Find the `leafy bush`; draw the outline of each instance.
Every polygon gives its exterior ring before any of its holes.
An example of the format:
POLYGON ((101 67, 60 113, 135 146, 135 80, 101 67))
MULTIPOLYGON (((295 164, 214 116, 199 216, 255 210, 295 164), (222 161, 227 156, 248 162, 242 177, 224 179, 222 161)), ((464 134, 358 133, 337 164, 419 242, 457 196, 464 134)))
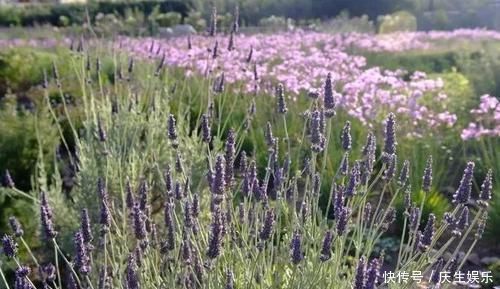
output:
POLYGON ((0 6, 0 26, 22 25, 23 26, 33 26, 37 24, 50 24, 56 26, 64 24, 64 26, 71 25, 81 25, 87 21, 87 11, 91 21, 94 21, 96 15, 100 13, 105 14, 115 14, 122 17, 125 17, 129 9, 142 11, 147 16, 151 14, 158 5, 161 13, 174 12, 180 13, 183 17, 187 16, 189 9, 188 5, 180 1, 165 1, 161 2, 155 1, 114 2, 108 2, 98 1, 100 2, 85 4, 46 4, 24 5, 22 7, 12 6, 0 6), (66 19, 62 23, 61 19, 66 19))
POLYGON ((417 30, 417 22, 416 17, 409 12, 405 11, 399 11, 389 15, 381 16, 377 19, 379 23, 378 29, 379 33, 408 32, 415 31, 417 30))
POLYGON ((184 19, 184 23, 190 25, 194 27, 196 31, 205 31, 207 26, 207 22, 202 16, 201 12, 195 11, 193 11, 188 14, 188 16, 184 19))
POLYGON ((43 70, 50 71, 52 61, 54 54, 28 49, 18 48, 20 49, 11 49, 0 51, 0 95, 5 94, 9 89, 13 91, 25 91, 32 87, 41 83, 43 79, 43 70), (32 64, 36 62, 36 66, 32 64))
POLYGON ((283 17, 280 17, 273 15, 272 16, 260 19, 259 24, 259 26, 263 28, 265 31, 272 32, 284 31, 289 30, 289 28, 293 27, 293 25, 291 19, 287 19, 283 17))
POLYGON ((350 17, 348 12, 344 11, 334 18, 323 22, 319 26, 319 30, 322 31, 334 33, 348 33, 352 32, 365 33, 375 33, 375 27, 373 21, 370 20, 367 15, 363 15, 359 17, 350 17))
POLYGON ((169 13, 164 13, 160 14, 155 17, 155 21, 159 24, 160 27, 169 27, 174 26, 180 24, 182 19, 182 15, 176 12, 167 12, 169 13))
MULTIPOLYGON (((435 73, 444 73, 443 77, 448 78, 452 81, 456 81, 460 80, 460 83, 465 84, 465 79, 459 80, 461 73, 469 82, 473 89, 473 96, 466 99, 474 99, 477 103, 479 100, 479 96, 484 94, 499 95, 500 91, 500 85, 497 79, 500 79, 500 56, 496 44, 485 42, 478 47, 465 45, 458 43, 442 42, 444 43, 437 43, 438 47, 447 46, 448 48, 440 48, 427 50, 407 51, 399 53, 379 52, 359 52, 366 57, 368 66, 379 66, 390 69, 396 69, 401 68, 411 72, 418 71, 422 71, 430 74, 435 73), (453 50, 449 47, 453 45, 453 50)), ((463 85, 464 91, 468 90, 463 85)))

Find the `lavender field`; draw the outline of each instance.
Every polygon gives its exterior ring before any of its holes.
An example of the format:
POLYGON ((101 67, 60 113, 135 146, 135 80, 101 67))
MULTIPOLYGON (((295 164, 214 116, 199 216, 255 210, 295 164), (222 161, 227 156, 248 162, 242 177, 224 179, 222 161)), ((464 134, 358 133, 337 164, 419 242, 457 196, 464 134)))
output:
POLYGON ((3 173, 0 191, 0 233, 2 240, 0 263, 0 288, 28 289, 181 288, 335 288, 364 289, 387 288, 494 288, 500 285, 500 193, 497 183, 500 165, 500 32, 484 29, 374 33, 359 31, 328 31, 306 25, 276 29, 262 25, 256 31, 244 26, 237 9, 224 19, 214 6, 206 19, 206 30, 180 35, 110 33, 97 21, 70 28, 37 27, 4 29, 0 33, 0 164, 3 173))

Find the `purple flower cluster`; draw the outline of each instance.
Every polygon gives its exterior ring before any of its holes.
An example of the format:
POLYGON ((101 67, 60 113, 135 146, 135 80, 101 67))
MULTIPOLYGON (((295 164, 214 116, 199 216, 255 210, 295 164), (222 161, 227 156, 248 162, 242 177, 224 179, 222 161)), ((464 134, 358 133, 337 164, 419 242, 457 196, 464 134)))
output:
MULTIPOLYGON (((212 62, 207 63, 207 47, 213 47, 213 37, 193 36, 188 38, 192 48, 187 50, 182 39, 169 40, 120 38, 121 47, 143 59, 166 57, 164 61, 167 66, 184 68, 188 77, 197 74, 205 74, 208 70, 218 76, 214 84, 214 90, 221 93, 224 89, 224 83, 246 83, 242 90, 249 93, 255 93, 258 89, 267 90, 277 82, 286 87, 290 98, 293 102, 301 92, 306 91, 319 96, 317 92, 322 85, 322 95, 326 118, 333 117, 337 108, 342 108, 350 115, 367 124, 372 124, 379 120, 380 114, 397 109, 395 113, 405 116, 408 125, 417 127, 423 125, 433 128, 441 126, 453 126, 457 116, 447 111, 446 107, 441 105, 427 106, 420 100, 424 95, 437 92, 443 88, 443 80, 433 79, 420 72, 414 73, 409 80, 405 79, 403 71, 390 71, 376 67, 367 69, 365 57, 352 55, 345 53, 354 43, 361 47, 366 47, 366 38, 370 39, 370 46, 374 46, 373 41, 385 41, 382 36, 353 35, 345 36, 299 31, 273 34, 239 35, 229 35, 239 46, 224 51, 215 48, 211 49, 212 62), (151 52, 149 45, 154 40, 162 53, 151 52), (343 89, 335 92, 334 81, 343 89), (304 43, 311 48, 306 53, 303 49, 304 43), (327 75, 324 85, 319 82, 327 75), (259 64, 253 63, 256 58, 259 64)), ((278 101, 278 110, 282 113, 286 111, 285 97, 281 93, 277 93, 278 101)), ((419 136, 421 132, 408 130, 408 134, 419 136)), ((391 38, 391 47, 396 39, 391 38)), ((441 93, 443 100, 447 96, 441 93)))
POLYGON ((471 111, 474 121, 469 123, 467 127, 461 131, 461 135, 462 139, 466 140, 473 139, 479 139, 483 137, 500 137, 500 102, 498 97, 487 95, 483 95, 480 99, 480 103, 478 107, 472 110, 471 111))

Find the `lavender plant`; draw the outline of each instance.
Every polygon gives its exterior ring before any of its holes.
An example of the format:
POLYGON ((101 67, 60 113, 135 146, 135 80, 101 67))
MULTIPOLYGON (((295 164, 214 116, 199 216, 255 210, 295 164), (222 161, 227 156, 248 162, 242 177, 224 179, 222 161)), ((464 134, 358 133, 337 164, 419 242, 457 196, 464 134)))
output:
MULTIPOLYGON (((415 205, 412 198, 420 189, 409 176, 409 161, 404 161, 398 175, 397 138, 397 118, 390 113, 384 123, 382 153, 378 155, 375 134, 369 133, 362 153, 353 152, 357 140, 351 134, 351 122, 347 122, 338 136, 331 135, 337 112, 337 96, 331 74, 325 76, 323 97, 314 97, 304 119, 292 114, 294 103, 287 103, 283 85, 278 86, 273 107, 280 122, 271 119, 266 130, 252 125, 253 115, 248 113, 240 127, 229 127, 229 119, 236 116, 234 107, 239 104, 228 88, 224 87, 224 77, 207 73, 205 105, 193 104, 189 91, 164 88, 170 72, 154 66, 143 66, 129 60, 128 75, 149 75, 148 80, 130 77, 104 89, 99 71, 86 70, 86 58, 76 51, 73 59, 76 73, 82 88, 83 130, 73 129, 77 153, 66 161, 74 163, 76 184, 69 200, 63 197, 59 172, 48 177, 40 161, 34 203, 40 218, 42 244, 54 252, 54 257, 35 255, 23 238, 22 226, 14 219, 10 221, 13 231, 2 238, 3 252, 16 274, 14 288, 35 288, 33 281, 40 280, 52 288, 220 288, 222 283, 227 288, 357 288, 370 289, 380 287, 384 255, 376 255, 373 248, 395 220, 394 201, 405 193, 404 224, 395 272, 423 271, 427 275, 436 268, 461 268, 466 258, 458 259, 467 237, 474 240, 468 254, 482 235, 492 183, 491 173, 487 176, 480 192, 480 202, 471 199, 475 162, 468 162, 454 197, 456 205, 444 222, 432 215, 420 226, 423 202, 415 205), (266 166, 258 167, 257 151, 244 150, 244 142, 255 133, 267 138, 266 166), (321 208, 321 187, 329 187, 327 209, 321 208), (331 164, 328 151, 344 155, 342 162, 331 164), (296 131, 288 130, 287 122, 298 118, 302 124, 296 131), (284 126, 284 134, 273 132, 271 121, 284 126), (30 259, 18 259, 18 250, 27 250, 30 259), (55 273, 41 265, 48 262, 55 263, 55 273), (441 257, 451 251, 452 258, 446 262, 441 257), (330 169, 336 172, 331 179, 325 176, 330 169), (452 233, 450 238, 444 238, 446 232, 452 233), (34 267, 31 275, 27 263, 34 267), (342 146, 334 147, 339 138, 342 146)), ((433 181, 431 157, 422 173, 424 193, 429 193, 433 181)), ((54 85, 61 89, 64 84, 54 64, 54 85)), ((216 10, 213 10, 210 34, 216 33, 216 10)), ((413 283, 389 285, 390 288, 411 288, 413 283)), ((258 110, 253 101, 246 101, 252 112, 258 110)), ((1 270, 5 287, 11 286, 1 270)), ((15 188, 15 182, 11 180, 8 185, 15 188)))

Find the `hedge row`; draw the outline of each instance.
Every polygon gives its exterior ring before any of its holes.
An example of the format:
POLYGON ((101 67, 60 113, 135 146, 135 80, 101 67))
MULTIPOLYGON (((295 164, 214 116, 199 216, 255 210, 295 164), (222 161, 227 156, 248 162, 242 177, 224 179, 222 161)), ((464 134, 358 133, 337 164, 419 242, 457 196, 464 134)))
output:
POLYGON ((77 24, 81 24, 85 22, 87 18, 87 11, 92 21, 99 12, 105 14, 112 13, 124 16, 128 10, 138 10, 143 12, 146 16, 152 13, 155 7, 159 7, 160 12, 164 13, 169 12, 179 12, 184 18, 193 7, 186 1, 157 1, 118 2, 98 2, 84 5, 80 4, 44 4, 13 6, 0 6, 0 26, 33 26, 39 24, 50 24, 56 26, 61 26, 61 19, 66 18, 66 25, 77 24))

